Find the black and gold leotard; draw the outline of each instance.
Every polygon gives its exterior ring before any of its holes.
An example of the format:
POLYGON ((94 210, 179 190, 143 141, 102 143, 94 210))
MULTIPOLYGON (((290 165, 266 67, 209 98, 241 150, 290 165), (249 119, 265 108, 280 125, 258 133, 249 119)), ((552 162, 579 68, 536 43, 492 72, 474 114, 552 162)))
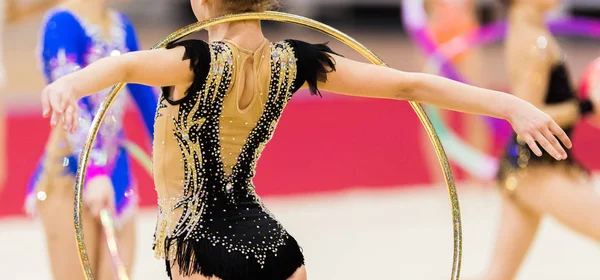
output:
MULTIPOLYGON (((510 179, 515 177, 516 173, 530 166, 542 164, 546 165, 553 164, 563 165, 569 167, 573 167, 579 171, 585 171, 581 165, 577 161, 570 150, 565 148, 568 155, 567 159, 563 161, 558 161, 552 157, 549 153, 542 149, 543 153, 541 157, 536 156, 524 142, 515 135, 513 135, 505 151, 503 158, 501 159, 498 177, 501 186, 513 191, 516 186, 515 181, 510 179)), ((567 69, 565 64, 561 62, 553 67, 550 76, 545 102, 545 104, 556 104, 569 101, 576 98, 573 88, 570 81, 567 69)), ((574 127, 571 126, 562 128, 570 137, 574 127)))
POLYGON ((334 53, 325 45, 314 45, 294 40, 272 43, 265 40, 256 51, 248 51, 229 41, 207 43, 196 39, 172 43, 169 48, 182 46, 186 48, 184 60, 189 60, 195 78, 183 99, 175 100, 170 99, 170 88, 164 88, 156 116, 153 163, 153 173, 158 195, 159 210, 154 247, 156 257, 165 258, 168 274, 175 263, 179 268, 179 273, 185 276, 196 274, 218 277, 223 280, 286 280, 305 262, 300 247, 294 239, 265 207, 256 192, 252 181, 260 154, 272 136, 283 111, 291 97, 304 83, 308 84, 312 93, 318 96, 317 81, 324 81, 328 72, 336 70, 330 53, 334 53), (246 108, 239 108, 238 99, 247 78, 244 71, 245 65, 253 65, 255 86, 253 98, 246 108))

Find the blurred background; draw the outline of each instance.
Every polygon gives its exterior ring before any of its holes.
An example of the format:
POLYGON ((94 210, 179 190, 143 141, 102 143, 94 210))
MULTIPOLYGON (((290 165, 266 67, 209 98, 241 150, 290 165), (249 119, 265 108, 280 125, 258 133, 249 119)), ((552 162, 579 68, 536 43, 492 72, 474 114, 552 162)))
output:
MULTIPOLYGON (((447 279, 451 270, 452 248, 452 227, 449 202, 439 166, 432 158, 432 149, 418 119, 406 102, 344 98, 326 94, 320 99, 301 92, 288 106, 273 140, 263 154, 255 182, 266 203, 303 246, 311 279, 447 279)), ((5 26, 3 44, 8 84, 0 91, 7 126, 2 134, 6 141, 5 166, 7 175, 0 192, 0 279, 50 279, 41 224, 35 219, 25 216, 23 205, 26 185, 43 150, 50 130, 47 120, 41 118, 39 95, 45 83, 39 68, 36 50, 43 13, 5 26)), ((428 56, 408 35, 401 0, 285 0, 281 11, 307 16, 331 25, 360 41, 392 67, 406 71, 424 71, 428 56)), ((554 221, 548 220, 544 224, 537 240, 518 279, 600 279, 600 246, 565 229, 554 221)), ((460 166, 455 165, 452 169, 457 180, 463 217, 464 245, 463 276, 476 275, 488 264, 497 226, 500 196, 493 180, 472 175, 460 166)), ((187 0, 131 0, 113 5, 129 14, 136 28, 142 47, 147 49, 173 31, 195 21, 187 0)), ((163 279, 163 263, 152 258, 151 243, 155 219, 155 193, 151 178, 140 166, 135 165, 142 207, 138 223, 138 259, 134 279, 163 279)), ((468 81, 480 86, 508 91, 501 42, 475 49, 473 62, 458 66, 468 81)), ((495 133, 491 127, 453 113, 445 113, 447 124, 467 142, 482 149, 491 156, 499 156, 506 138, 488 136, 495 133)), ((600 54, 599 40, 580 37, 561 38, 574 83, 579 81, 588 63, 600 54)), ((582 122, 574 133, 575 152, 586 166, 593 170, 600 168, 600 130, 582 122)), ((269 22, 264 24, 271 40, 293 38, 316 42, 330 41, 333 49, 349 57, 364 60, 351 50, 314 31, 283 24, 269 22)), ((600 1, 596 0, 567 0, 555 16, 577 16, 600 20, 600 1)), ((477 1, 475 14, 481 25, 501 20, 505 13, 496 1, 477 1)), ((129 137, 149 151, 139 118, 132 106, 128 114, 126 127, 129 137)))

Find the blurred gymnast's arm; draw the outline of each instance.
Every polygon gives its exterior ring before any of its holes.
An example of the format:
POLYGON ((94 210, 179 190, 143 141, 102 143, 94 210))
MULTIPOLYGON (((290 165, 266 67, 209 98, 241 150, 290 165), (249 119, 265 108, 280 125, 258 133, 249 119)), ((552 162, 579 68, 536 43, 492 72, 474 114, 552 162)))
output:
POLYGON ((29 16, 44 12, 60 3, 60 0, 47 0, 39 1, 34 4, 28 4, 23 7, 16 3, 20 0, 7 0, 6 7, 6 19, 8 23, 12 23, 20 21, 29 16))

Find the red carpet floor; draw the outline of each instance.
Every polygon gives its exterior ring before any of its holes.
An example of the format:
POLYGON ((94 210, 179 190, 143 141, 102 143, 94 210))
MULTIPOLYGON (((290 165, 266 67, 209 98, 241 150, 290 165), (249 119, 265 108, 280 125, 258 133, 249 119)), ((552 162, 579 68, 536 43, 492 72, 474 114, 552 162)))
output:
MULTIPOLYGON (((410 107, 404 102, 325 97, 325 100, 309 100, 301 99, 292 101, 284 114, 273 139, 264 152, 259 164, 255 181, 260 195, 287 195, 334 191, 357 187, 380 188, 427 183, 429 179, 421 151, 421 125, 410 107)), ((9 115, 8 120, 8 138, 9 175, 0 197, 0 216, 23 214, 22 204, 27 183, 43 149, 49 130, 47 121, 39 117, 38 109, 9 115)), ((584 124, 576 132, 576 154, 591 168, 600 168, 600 151, 598 147, 598 131, 584 124), (586 150, 585 155, 577 152, 581 150, 586 150)), ((152 205, 155 201, 154 188, 150 177, 136 165, 135 171, 140 187, 140 196, 144 205, 152 205)), ((138 143, 143 143, 146 148, 150 146, 144 138, 136 113, 129 112, 126 126, 129 137, 138 143)), ((457 173, 459 180, 463 174, 457 173)))

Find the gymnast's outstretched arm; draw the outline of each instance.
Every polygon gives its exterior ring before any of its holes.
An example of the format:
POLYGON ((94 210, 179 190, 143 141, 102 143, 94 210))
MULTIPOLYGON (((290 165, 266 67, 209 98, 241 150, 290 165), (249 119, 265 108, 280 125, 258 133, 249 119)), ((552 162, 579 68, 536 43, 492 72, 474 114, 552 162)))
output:
POLYGON ((78 120, 76 106, 78 99, 118 83, 123 82, 153 86, 171 86, 187 88, 191 85, 194 77, 189 61, 183 60, 185 50, 182 46, 171 49, 160 49, 125 53, 121 56, 107 57, 99 60, 78 71, 60 78, 45 88, 42 93, 42 103, 44 117, 51 117, 51 125, 56 126, 61 118, 64 129, 73 132, 78 125, 78 120))
POLYGON ((528 102, 506 93, 475 87, 430 74, 404 72, 384 67, 359 62, 333 55, 336 62, 336 69, 327 75, 327 81, 318 85, 323 90, 347 95, 415 101, 457 111, 500 118, 509 121, 519 136, 531 147, 535 154, 541 155, 541 151, 535 142, 537 142, 557 159, 566 159, 566 153, 554 135, 558 137, 569 149, 572 145, 567 135, 551 117, 544 113, 528 102))
MULTIPOLYGON (((357 96, 417 101, 458 111, 495 117, 508 120, 518 134, 532 149, 538 157, 542 154, 537 142, 558 160, 566 159, 566 153, 554 135, 558 137, 569 149, 572 145, 566 133, 547 115, 531 104, 511 95, 503 93, 471 86, 428 74, 404 72, 385 67, 357 62, 334 55, 336 70, 327 74, 327 81, 318 85, 323 90, 357 96)), ((62 118, 65 130, 73 130, 77 126, 76 107, 76 100, 86 95, 120 82, 144 84, 154 86, 174 86, 178 88, 188 88, 193 81, 194 75, 189 62, 181 59, 184 55, 184 48, 177 47, 172 49, 163 49, 128 53, 121 56, 104 58, 73 74, 66 76, 47 86, 42 93, 42 103, 45 117, 51 117, 51 125, 57 125, 62 118)))

